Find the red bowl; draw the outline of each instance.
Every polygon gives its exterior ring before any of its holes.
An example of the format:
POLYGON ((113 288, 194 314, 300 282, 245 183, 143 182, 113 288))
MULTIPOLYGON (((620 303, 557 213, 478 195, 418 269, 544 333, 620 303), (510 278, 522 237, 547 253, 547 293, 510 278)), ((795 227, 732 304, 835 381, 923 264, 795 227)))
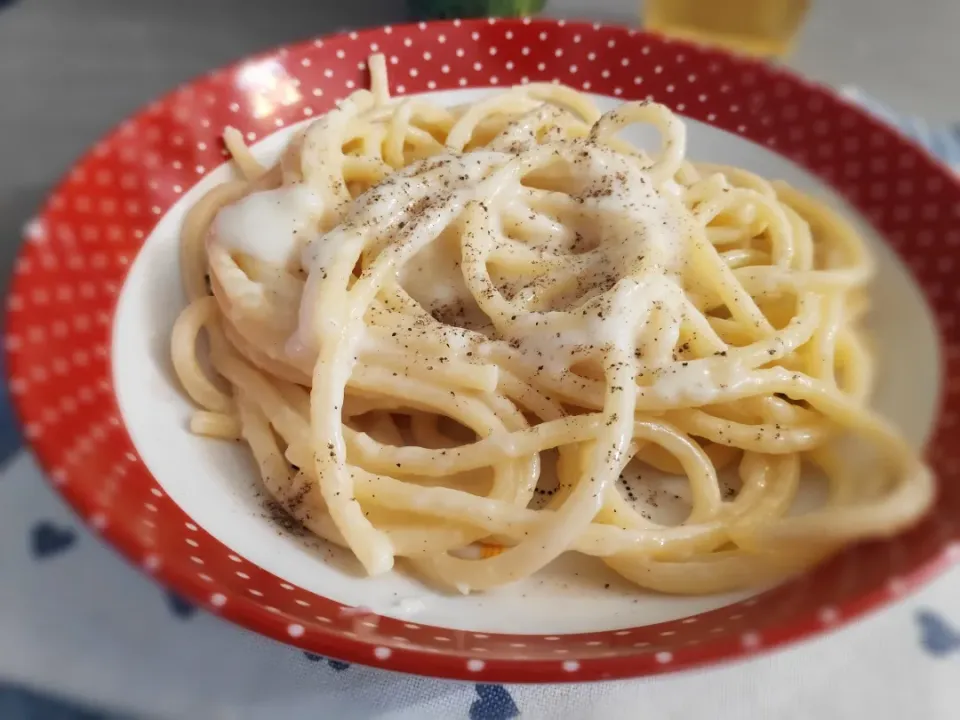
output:
POLYGON ((10 389, 27 437, 55 486, 82 518, 136 564, 185 597, 242 626, 310 651, 392 670, 488 682, 579 681, 647 675, 746 656, 825 631, 890 602, 941 570, 960 548, 960 435, 960 335, 956 311, 960 295, 947 286, 960 262, 960 185, 946 169, 890 128, 826 90, 773 66, 623 28, 549 21, 491 20, 435 23, 351 33, 281 48, 254 59, 274 61, 299 91, 292 102, 281 87, 253 92, 244 86, 244 62, 207 74, 149 105, 98 142, 60 182, 27 232, 8 299, 6 347, 10 389), (763 145, 817 175, 867 218, 911 270, 937 320, 947 378, 927 455, 939 478, 939 497, 932 514, 913 530, 890 540, 857 545, 797 580, 721 609, 666 623, 561 636, 482 633, 433 627, 383 616, 342 614, 340 603, 295 586, 245 560, 195 523, 164 491, 142 462, 117 405, 110 342, 119 293, 134 259, 162 215, 225 156, 218 134, 229 123, 254 140, 325 110, 365 82, 365 59, 374 50, 390 57, 392 92, 398 94, 554 80, 625 100, 651 96, 683 114, 763 145))

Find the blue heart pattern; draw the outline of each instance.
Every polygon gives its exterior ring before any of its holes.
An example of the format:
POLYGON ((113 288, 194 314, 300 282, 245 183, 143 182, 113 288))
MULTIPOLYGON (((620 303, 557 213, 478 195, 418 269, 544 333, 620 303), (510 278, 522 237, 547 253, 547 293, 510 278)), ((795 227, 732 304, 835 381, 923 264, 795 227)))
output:
POLYGON ((73 529, 59 526, 49 521, 36 522, 31 531, 31 549, 33 556, 37 559, 42 559, 58 555, 71 547, 77 540, 77 534, 73 529))
POLYGON ((509 720, 519 716, 519 711, 513 699, 507 690, 502 685, 476 684, 475 689, 478 697, 471 705, 469 712, 470 720, 509 720))
POLYGON ((925 651, 935 657, 942 657, 960 651, 960 632, 956 629, 945 619, 937 613, 927 610, 918 611, 916 618, 920 631, 920 642, 925 651))
POLYGON ((308 652, 304 652, 304 656, 311 662, 319 662, 325 660, 332 669, 338 672, 344 671, 350 667, 350 664, 342 661, 327 658, 324 656, 308 652))
MULTIPOLYGON (((476 684, 475 688, 478 698, 472 702, 469 712, 469 720, 510 720, 519 716, 519 711, 513 699, 507 690, 502 685, 476 684)), ((345 670, 350 667, 350 663, 327 658, 321 655, 309 652, 303 652, 304 656, 311 662, 317 662, 326 661, 331 668, 338 672, 345 670)))
POLYGON ((167 593, 167 599, 168 605, 172 613, 179 618, 184 619, 188 619, 196 613, 197 609, 195 606, 174 593, 167 593))

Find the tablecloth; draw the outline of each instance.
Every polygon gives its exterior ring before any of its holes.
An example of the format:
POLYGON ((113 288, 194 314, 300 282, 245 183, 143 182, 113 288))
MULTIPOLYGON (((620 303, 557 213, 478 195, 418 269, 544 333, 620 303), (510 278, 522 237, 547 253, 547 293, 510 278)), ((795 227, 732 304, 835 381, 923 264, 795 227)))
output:
MULTIPOLYGON (((353 665, 299 651, 246 632, 200 610, 144 578, 84 528, 47 485, 30 453, 22 450, 4 393, 0 393, 0 688, 0 720, 117 720, 131 718, 237 720, 362 719, 417 720, 433 715, 451 719, 492 720, 527 718, 666 720, 708 717, 712 720, 837 720, 851 718, 956 720, 960 715, 960 568, 948 572, 920 592, 853 625, 795 647, 741 663, 649 679, 568 686, 485 685, 423 679, 353 665)), ((906 130, 946 160, 960 166, 960 128, 934 130, 920 119, 895 117, 890 110, 851 88, 844 92, 906 130)))

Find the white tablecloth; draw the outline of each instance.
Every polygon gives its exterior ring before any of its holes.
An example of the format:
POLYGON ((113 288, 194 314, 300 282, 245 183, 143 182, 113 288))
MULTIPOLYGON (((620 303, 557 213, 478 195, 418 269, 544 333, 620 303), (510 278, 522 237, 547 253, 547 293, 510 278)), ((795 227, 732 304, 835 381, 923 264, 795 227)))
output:
MULTIPOLYGON (((764 720, 905 719, 957 720, 960 713, 960 568, 949 572, 915 596, 849 627, 799 646, 739 664, 644 680, 565 686, 493 686, 422 679, 354 666, 309 655, 243 631, 184 603, 136 572, 86 530, 47 486, 31 456, 17 448, 7 414, 0 411, 0 457, 10 455, 0 474, 0 715, 3 720, 94 720, 117 717, 222 720, 289 720, 327 718, 421 719, 436 714, 446 719, 503 720, 510 718, 551 718, 764 720)), ((921 121, 899 121, 945 158, 960 162, 960 140, 952 132, 934 133, 921 121)), ((886 110, 866 100, 881 115, 886 110)))

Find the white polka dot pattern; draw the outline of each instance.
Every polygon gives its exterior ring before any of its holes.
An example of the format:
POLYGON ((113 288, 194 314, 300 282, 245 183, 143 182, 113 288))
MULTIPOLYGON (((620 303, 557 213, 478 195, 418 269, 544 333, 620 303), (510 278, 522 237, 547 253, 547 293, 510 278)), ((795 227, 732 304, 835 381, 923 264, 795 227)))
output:
POLYGON ((936 516, 892 545, 879 543, 852 549, 805 578, 732 607, 660 625, 570 636, 469 633, 379 617, 349 618, 337 603, 280 580, 233 553, 185 516, 144 468, 118 415, 109 360, 110 325, 120 287, 142 243, 165 211, 227 155, 218 134, 229 123, 253 143, 280 128, 323 112, 365 82, 367 53, 384 52, 389 60, 393 93, 557 81, 623 99, 652 99, 775 150, 823 177, 874 223, 919 278, 936 313, 942 331, 949 378, 960 378, 959 293, 950 282, 960 265, 960 188, 954 179, 908 143, 843 101, 778 69, 626 29, 571 23, 523 20, 442 23, 355 33, 300 44, 211 74, 155 102, 94 146, 53 192, 41 215, 24 226, 24 244, 6 302, 9 387, 29 438, 59 491, 94 528, 142 567, 184 595, 234 621, 278 639, 344 659, 412 672, 485 681, 576 681, 657 673, 766 649, 843 623, 885 600, 902 595, 936 564, 958 559, 960 504, 959 381, 950 382, 931 456, 944 480, 936 516))

